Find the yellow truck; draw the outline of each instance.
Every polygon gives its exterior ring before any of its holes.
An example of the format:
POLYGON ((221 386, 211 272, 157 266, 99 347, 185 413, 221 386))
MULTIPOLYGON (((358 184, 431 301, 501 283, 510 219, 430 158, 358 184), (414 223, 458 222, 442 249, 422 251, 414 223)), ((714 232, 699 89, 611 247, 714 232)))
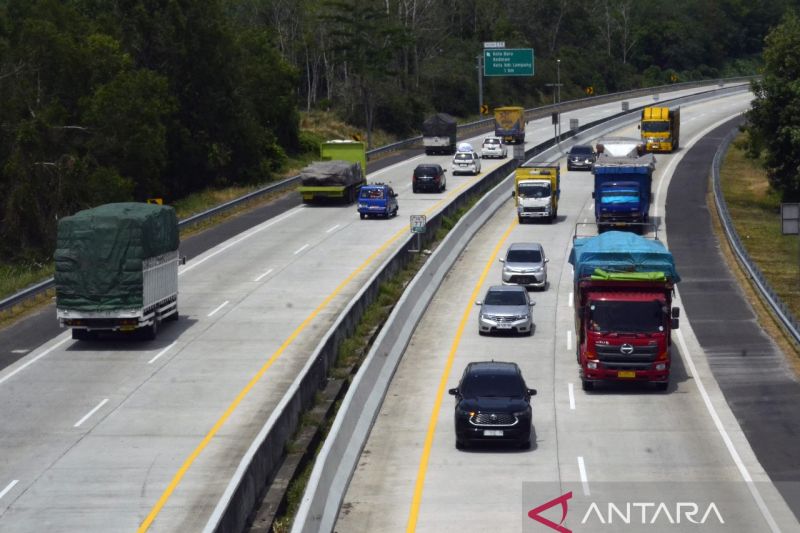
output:
POLYGON ((641 136, 646 152, 671 152, 675 150, 679 147, 680 128, 680 108, 671 109, 667 107, 645 107, 642 111, 641 123, 639 127, 641 131, 641 136))
POLYGON ((499 107, 494 109, 495 129, 495 135, 502 138, 504 143, 509 144, 524 144, 525 138, 525 121, 524 110, 522 107, 510 106, 508 107, 499 107))
POLYGON ((350 204, 356 200, 361 186, 366 185, 366 157, 365 146, 363 142, 344 140, 325 141, 321 145, 320 150, 323 161, 312 163, 300 171, 301 185, 298 189, 304 203, 318 203, 328 201, 337 201, 350 204))
POLYGON ((557 218, 558 208, 558 201, 560 194, 560 166, 532 165, 524 164, 516 169, 513 195, 515 200, 519 223, 523 223, 529 219, 546 218, 550 224, 557 218))

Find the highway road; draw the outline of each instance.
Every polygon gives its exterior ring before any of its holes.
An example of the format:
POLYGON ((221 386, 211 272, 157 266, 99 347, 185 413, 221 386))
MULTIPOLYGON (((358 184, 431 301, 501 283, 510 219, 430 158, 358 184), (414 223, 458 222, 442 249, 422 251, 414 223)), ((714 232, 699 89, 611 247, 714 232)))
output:
MULTIPOLYGON (((684 315, 675 339, 672 383, 665 394, 638 387, 609 386, 595 392, 582 392, 575 357, 571 266, 566 262, 576 222, 593 221, 591 173, 564 172, 558 224, 518 225, 511 200, 475 236, 443 283, 416 330, 396 372, 344 498, 335 530, 339 533, 370 531, 688 531, 687 519, 676 504, 697 504, 700 513, 692 518, 705 521, 701 531, 799 531, 800 525, 762 468, 718 386, 688 317, 684 315), (445 392, 456 385, 467 362, 491 359, 518 363, 529 387, 539 390, 533 401, 534 445, 527 451, 491 445, 460 451, 455 448, 452 398, 445 392), (548 254, 549 288, 533 293, 535 329, 533 337, 479 337, 475 299, 480 299, 488 286, 499 283, 501 266, 496 257, 512 242, 540 241, 548 254), (633 507, 630 526, 608 508, 611 501, 624 515, 628 505, 633 507), (549 526, 528 516, 533 509, 553 525, 549 526), (654 512, 662 501, 668 514, 654 512), (674 522, 683 516, 683 528, 674 522)), ((663 219, 669 179, 680 159, 703 134, 749 107, 749 96, 741 95, 718 100, 714 105, 689 105, 682 108, 682 151, 656 157, 654 220, 661 222, 658 236, 670 244, 663 219)), ((634 126, 618 131, 621 136, 636 136, 634 126)), ((708 168, 697 169, 697 180, 707 180, 708 168)))
MULTIPOLYGON (((35 532, 196 531, 202 529, 243 454, 339 312, 408 231, 408 214, 435 213, 449 197, 481 176, 449 176, 446 194, 410 194, 410 178, 413 167, 424 160, 449 164, 449 158, 418 156, 372 173, 368 180, 390 182, 400 194, 400 216, 390 220, 359 220, 354 207, 336 208, 294 207, 198 254, 180 272, 180 322, 165 326, 153 343, 114 338, 88 343, 72 341, 67 331, 38 345, 28 337, 25 345, 5 344, 3 349, 14 355, 0 373, 0 425, 0 531, 35 532)), ((558 301, 546 302, 559 291, 549 290, 537 307, 537 342, 547 337, 548 321, 555 321, 558 301)), ((583 123, 619 112, 619 102, 564 115, 583 123)), ((553 135, 549 118, 530 123, 526 143, 538 144, 553 135)), ((566 214, 585 206, 566 189, 564 194, 566 214)), ((587 175, 565 177, 567 182, 589 183, 587 175)), ((632 107, 653 101, 649 98, 631 99, 632 107)), ((564 220, 553 228, 560 235, 569 224, 564 220)), ((551 380, 554 374, 540 367, 536 373, 551 380)), ((483 161, 485 173, 501 162, 483 161)), ((541 386, 543 405, 547 406, 547 386, 541 386)), ((558 272, 560 250, 550 267, 558 272)), ((417 411, 427 418, 430 404, 417 411)))

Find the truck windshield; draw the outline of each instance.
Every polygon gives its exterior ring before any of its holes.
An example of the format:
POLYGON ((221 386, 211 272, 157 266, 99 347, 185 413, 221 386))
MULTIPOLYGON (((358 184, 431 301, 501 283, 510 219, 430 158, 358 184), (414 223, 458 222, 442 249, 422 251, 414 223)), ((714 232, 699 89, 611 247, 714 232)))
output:
POLYGON ((665 132, 669 131, 669 121, 652 121, 650 122, 643 122, 641 126, 643 132, 665 132))
POLYGON ((550 196, 550 186, 537 184, 538 185, 530 184, 520 184, 518 192, 519 197, 524 198, 545 198, 550 196))
POLYGON ((619 301, 596 301, 591 304, 589 320, 590 327, 593 331, 602 332, 631 333, 650 333, 664 330, 663 323, 664 314, 661 301, 653 301, 625 302, 619 301))
POLYGON ((635 203, 639 201, 639 192, 635 189, 614 189, 616 190, 601 191, 600 204, 607 204, 635 203))

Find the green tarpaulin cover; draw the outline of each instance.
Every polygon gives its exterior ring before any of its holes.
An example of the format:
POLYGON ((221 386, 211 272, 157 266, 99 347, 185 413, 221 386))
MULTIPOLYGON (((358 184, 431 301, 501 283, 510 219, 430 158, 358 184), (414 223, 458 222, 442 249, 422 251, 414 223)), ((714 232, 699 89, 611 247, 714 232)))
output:
POLYGON ((177 250, 179 245, 178 221, 174 209, 167 206, 132 202, 108 204, 82 211, 59 220, 55 255, 55 277, 57 304, 59 308, 87 312, 108 311, 143 307, 143 284, 142 263, 144 259, 177 250))
POLYGON ((666 279, 664 272, 609 272, 597 267, 591 277, 592 280, 613 280, 636 281, 665 281, 666 279))

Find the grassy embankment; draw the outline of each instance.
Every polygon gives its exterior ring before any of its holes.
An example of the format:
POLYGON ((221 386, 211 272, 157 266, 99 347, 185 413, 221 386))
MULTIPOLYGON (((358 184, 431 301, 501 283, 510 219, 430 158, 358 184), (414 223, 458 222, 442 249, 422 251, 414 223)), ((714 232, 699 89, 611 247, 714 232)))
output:
POLYGON ((749 254, 757 264, 768 280, 773 289, 796 317, 800 317, 800 236, 781 235, 780 208, 780 197, 776 192, 770 189, 766 174, 759 162, 746 158, 744 150, 740 146, 743 137, 741 135, 732 146, 725 159, 721 173, 722 189, 736 230, 749 254))

